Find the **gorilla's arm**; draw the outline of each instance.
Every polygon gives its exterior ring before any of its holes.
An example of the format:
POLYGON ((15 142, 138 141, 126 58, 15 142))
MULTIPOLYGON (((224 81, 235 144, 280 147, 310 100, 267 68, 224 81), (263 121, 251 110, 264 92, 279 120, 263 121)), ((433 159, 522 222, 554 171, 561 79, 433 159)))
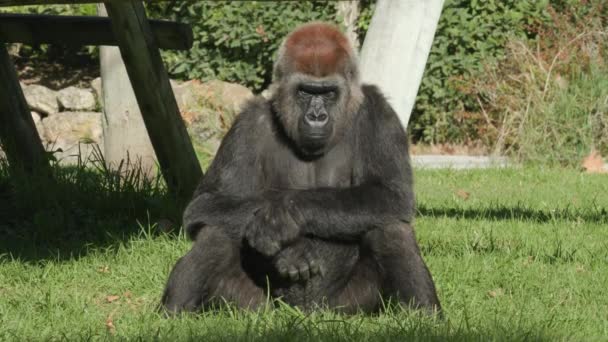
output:
POLYGON ((252 147, 256 146, 256 127, 253 122, 257 113, 263 112, 259 107, 263 105, 259 102, 254 102, 249 104, 246 110, 238 117, 230 130, 226 135, 212 163, 195 192, 192 200, 185 211, 183 219, 184 226, 189 236, 193 239, 200 229, 206 226, 217 226, 229 230, 229 234, 236 238, 240 237, 245 224, 249 221, 255 211, 260 208, 262 201, 258 194, 258 180, 254 173, 256 156, 252 147))
POLYGON ((385 226, 387 222, 403 221, 411 222, 414 211, 414 195, 412 191, 412 173, 408 153, 407 137, 395 113, 380 93, 374 88, 363 89, 367 98, 355 129, 358 136, 357 151, 363 179, 359 185, 343 189, 329 188, 295 191, 289 195, 291 207, 296 221, 300 226, 302 234, 331 239, 355 240, 371 229, 385 226))

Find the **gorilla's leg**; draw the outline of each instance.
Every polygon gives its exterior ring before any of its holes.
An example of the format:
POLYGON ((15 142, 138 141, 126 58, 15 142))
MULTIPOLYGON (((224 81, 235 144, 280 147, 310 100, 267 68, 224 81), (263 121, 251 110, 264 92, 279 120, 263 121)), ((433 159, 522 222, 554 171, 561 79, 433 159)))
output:
POLYGON ((407 223, 397 223, 387 227, 370 231, 363 239, 363 249, 368 251, 379 265, 381 280, 381 292, 384 299, 397 300, 401 303, 410 307, 424 309, 433 312, 441 310, 434 283, 430 273, 421 256, 413 228, 407 223))
POLYGON ((384 299, 386 304, 396 300, 405 306, 427 310, 431 313, 439 312, 441 309, 432 278, 422 258, 411 225, 401 223, 370 231, 363 238, 361 246, 359 260, 354 267, 344 288, 335 299, 329 304, 346 312, 361 310, 367 312, 379 310, 384 299))
POLYGON ((224 301, 235 304, 239 307, 254 309, 265 302, 265 298, 263 289, 255 285, 248 275, 244 272, 241 263, 240 246, 219 228, 213 227, 205 227, 198 234, 191 250, 177 262, 171 273, 162 298, 162 305, 168 312, 177 313, 184 311, 198 311, 210 304, 220 304, 224 301))

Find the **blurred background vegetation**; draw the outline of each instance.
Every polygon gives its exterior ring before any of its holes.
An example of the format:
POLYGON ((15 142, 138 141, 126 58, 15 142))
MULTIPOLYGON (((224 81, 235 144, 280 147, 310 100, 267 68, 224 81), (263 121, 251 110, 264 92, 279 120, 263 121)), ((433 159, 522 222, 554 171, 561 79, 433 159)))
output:
MULTIPOLYGON (((515 157, 519 161, 576 166, 592 149, 608 156, 608 4, 603 0, 446 0, 409 128, 414 143, 479 146, 489 152, 515 157)), ((174 20, 191 24, 195 35, 194 48, 185 52, 166 51, 162 53, 173 79, 217 79, 240 83, 260 93, 271 81, 272 60, 282 37, 299 24, 313 20, 321 20, 339 23, 334 2, 318 1, 235 1, 178 1, 151 4, 147 7, 150 17, 174 20)), ((68 49, 64 47, 32 47, 20 46, 15 53, 19 58, 47 60, 74 60, 97 63, 97 48, 68 49)), ((95 5, 64 5, 60 6, 32 6, 4 10, 12 11, 68 15, 95 15, 95 5)), ((363 40, 373 12, 374 0, 361 0, 357 29, 359 40, 363 40)))

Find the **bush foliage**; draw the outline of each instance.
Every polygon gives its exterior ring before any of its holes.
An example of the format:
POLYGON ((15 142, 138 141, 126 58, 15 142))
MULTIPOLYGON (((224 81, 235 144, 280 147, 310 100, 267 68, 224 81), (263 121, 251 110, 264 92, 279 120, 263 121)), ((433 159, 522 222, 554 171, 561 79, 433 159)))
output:
POLYGON ((538 38, 534 42, 512 39, 507 45, 505 57, 484 67, 484 76, 473 80, 471 91, 465 91, 466 95, 477 99, 484 119, 477 126, 486 128, 483 137, 489 146, 493 146, 496 153, 513 155, 517 160, 574 166, 593 149, 608 156, 608 56, 608 32, 605 27, 608 22, 608 5, 598 1, 587 3, 587 7, 548 7, 549 23, 538 30, 538 38))
POLYGON ((270 83, 274 55, 283 37, 299 24, 316 20, 330 21, 335 22, 335 3, 319 1, 209 1, 201 2, 180 2, 150 5, 148 9, 151 16, 176 20, 191 24, 194 32, 194 45, 191 50, 183 52, 165 51, 163 55, 170 71, 175 77, 185 79, 199 79, 203 80, 216 79, 240 83, 259 91, 270 83))
POLYGON ((430 143, 454 142, 461 143, 468 143, 478 138, 474 124, 478 114, 472 112, 477 106, 475 99, 462 93, 461 87, 480 73, 489 61, 503 57, 506 42, 513 37, 524 39, 534 38, 535 32, 531 30, 544 19, 547 0, 490 0, 486 1, 468 0, 446 0, 418 95, 410 127, 415 139, 430 143))

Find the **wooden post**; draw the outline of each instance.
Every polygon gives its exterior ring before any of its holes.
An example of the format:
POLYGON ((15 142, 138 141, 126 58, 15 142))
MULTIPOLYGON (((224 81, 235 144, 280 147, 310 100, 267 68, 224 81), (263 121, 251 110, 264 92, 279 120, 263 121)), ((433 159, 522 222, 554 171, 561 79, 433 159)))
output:
POLYGON ((424 71, 443 5, 444 0, 378 0, 361 52, 361 70, 363 82, 375 84, 380 87, 397 113, 403 126, 407 127, 424 71))
POLYGON ((117 0, 106 3, 106 8, 110 16, 114 33, 141 112, 164 177, 170 190, 183 200, 188 200, 191 196, 202 175, 202 171, 178 108, 170 83, 169 78, 162 61, 159 50, 146 17, 144 8, 141 2, 124 2, 117 0))
MULTIPOLYGON (((128 75, 118 47, 100 46, 100 67, 102 86, 104 147, 104 159, 111 169, 119 166, 123 160, 137 161, 148 176, 153 176, 156 171, 157 160, 147 131, 128 75)), ((106 10, 103 4, 98 4, 98 15, 107 16, 106 10)))
POLYGON ((12 169, 23 169, 28 172, 32 173, 50 175, 50 169, 44 148, 37 131, 29 108, 18 80, 16 72, 5 45, 0 42, 0 136, 7 158, 12 169))

